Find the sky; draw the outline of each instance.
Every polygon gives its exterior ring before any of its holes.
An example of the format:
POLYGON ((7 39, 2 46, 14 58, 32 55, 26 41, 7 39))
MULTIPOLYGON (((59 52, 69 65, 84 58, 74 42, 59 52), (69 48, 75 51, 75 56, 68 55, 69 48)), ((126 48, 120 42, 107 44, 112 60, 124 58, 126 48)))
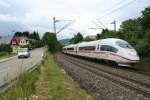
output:
POLYGON ((77 32, 81 32, 84 36, 90 35, 94 35, 101 32, 101 29, 88 29, 91 28, 96 28, 100 27, 103 28, 107 27, 108 29, 113 30, 114 28, 113 24, 110 23, 116 20, 117 28, 118 29, 119 29, 121 22, 130 18, 136 18, 140 16, 141 16, 141 11, 146 7, 150 6, 150 0, 0 0, 0 35, 8 35, 12 34, 17 31, 28 31, 32 32, 34 31, 38 31, 41 37, 44 33, 45 32, 53 32, 53 17, 55 16, 57 21, 58 20, 60 21, 56 23, 56 30, 58 31, 63 27, 69 23, 71 23, 72 22, 66 20, 73 20, 74 22, 65 29, 58 34, 57 33, 57 37, 59 40, 73 37, 77 32), (102 26, 100 23, 101 21, 103 24, 102 26), (99 23, 97 19, 99 19, 99 23), (94 24, 97 23, 98 25, 94 24))

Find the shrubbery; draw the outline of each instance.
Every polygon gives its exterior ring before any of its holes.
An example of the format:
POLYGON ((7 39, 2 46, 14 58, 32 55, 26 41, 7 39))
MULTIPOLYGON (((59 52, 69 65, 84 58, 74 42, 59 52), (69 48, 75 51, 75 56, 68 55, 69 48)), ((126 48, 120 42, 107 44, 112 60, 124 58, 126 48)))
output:
POLYGON ((146 35, 144 39, 143 39, 135 46, 138 52, 141 56, 150 56, 150 31, 149 29, 146 33, 146 35))
POLYGON ((0 47, 0 52, 12 52, 12 49, 10 45, 5 44, 1 44, 0 47))
POLYGON ((58 50, 59 46, 56 35, 55 33, 47 32, 43 35, 43 36, 42 40, 45 46, 46 44, 48 46, 48 50, 51 52, 56 52, 58 50))
POLYGON ((34 40, 36 41, 32 41, 31 46, 32 49, 37 48, 39 48, 43 46, 43 44, 42 40, 34 40))

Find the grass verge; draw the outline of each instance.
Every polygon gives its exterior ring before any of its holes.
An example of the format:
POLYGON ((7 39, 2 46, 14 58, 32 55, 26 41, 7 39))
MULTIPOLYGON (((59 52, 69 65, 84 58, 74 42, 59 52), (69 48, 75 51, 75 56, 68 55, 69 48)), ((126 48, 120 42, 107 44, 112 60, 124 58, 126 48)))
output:
POLYGON ((12 53, 1 52, 0 55, 0 60, 11 57, 15 55, 17 55, 12 53))
POLYGON ((56 63, 54 62, 53 57, 51 54, 47 53, 44 64, 41 67, 41 73, 37 82, 36 83, 36 90, 34 95, 33 93, 29 100, 90 100, 92 99, 90 95, 89 95, 83 90, 67 75, 64 70, 60 69, 56 63))
POLYGON ((15 85, 14 85, 4 93, 1 93, 0 96, 0 100, 26 100, 26 98, 30 96, 32 92, 33 93, 35 89, 34 86, 34 84, 38 78, 38 74, 40 73, 40 69, 38 68, 32 72, 26 72, 20 75, 17 80, 15 85))

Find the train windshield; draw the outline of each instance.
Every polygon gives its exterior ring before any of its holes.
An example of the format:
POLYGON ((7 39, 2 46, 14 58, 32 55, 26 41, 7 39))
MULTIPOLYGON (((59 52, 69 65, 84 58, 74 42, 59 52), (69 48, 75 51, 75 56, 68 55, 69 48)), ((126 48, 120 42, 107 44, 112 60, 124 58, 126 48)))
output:
POLYGON ((121 47, 123 48, 132 49, 134 48, 128 43, 124 41, 117 41, 116 44, 121 47))

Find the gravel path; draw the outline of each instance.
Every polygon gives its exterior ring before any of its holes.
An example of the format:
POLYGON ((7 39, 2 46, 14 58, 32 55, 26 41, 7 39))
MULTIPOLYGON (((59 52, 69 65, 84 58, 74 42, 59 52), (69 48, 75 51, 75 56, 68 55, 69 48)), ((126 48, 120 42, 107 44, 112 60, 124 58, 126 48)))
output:
MULTIPOLYGON (((95 99, 98 100, 150 100, 150 98, 148 98, 144 96, 141 94, 137 94, 136 92, 126 88, 119 84, 117 84, 101 76, 96 75, 96 74, 82 68, 69 62, 63 57, 67 57, 61 54, 56 54, 55 57, 58 64, 66 70, 66 72, 72 76, 74 80, 75 80, 79 83, 81 87, 85 89, 92 94, 95 99)), ((148 76, 143 76, 140 74, 134 73, 134 75, 133 76, 133 72, 127 72, 126 70, 122 71, 120 71, 121 69, 112 68, 108 67, 104 67, 104 65, 100 65, 99 63, 99 67, 101 68, 105 68, 107 70, 111 70, 113 72, 117 73, 121 75, 124 75, 128 77, 135 78, 135 79, 143 81, 149 84, 149 80, 150 81, 148 76), (141 79, 142 78, 144 79, 141 79), (145 80, 147 81, 144 81, 145 80)))

